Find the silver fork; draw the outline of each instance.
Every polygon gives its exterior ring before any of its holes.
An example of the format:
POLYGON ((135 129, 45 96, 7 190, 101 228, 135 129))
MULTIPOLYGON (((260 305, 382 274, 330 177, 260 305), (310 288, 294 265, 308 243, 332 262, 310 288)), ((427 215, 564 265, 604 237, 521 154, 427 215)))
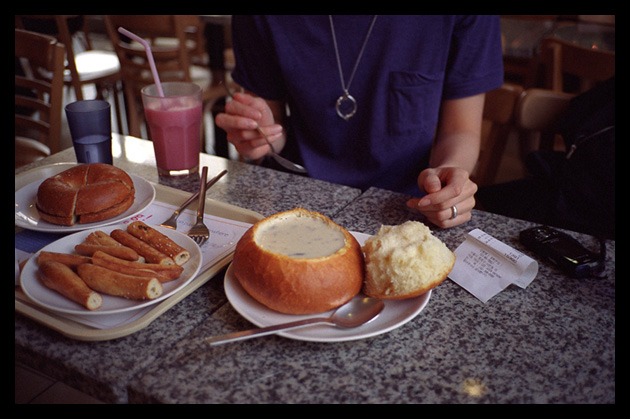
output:
MULTIPOLYGON (((285 168, 292 171, 299 173, 307 173, 307 170, 302 166, 298 164, 294 163, 275 152, 275 149, 266 135, 258 125, 256 128, 257 132, 263 137, 267 144, 270 148, 270 156, 279 164, 285 168)), ((234 97, 231 91, 225 84, 221 82, 222 85, 227 93, 229 97, 233 99, 234 97)))
MULTIPOLYGON (((176 230, 177 228, 177 220, 182 211, 190 205, 199 195, 199 191, 189 197, 178 209, 176 209, 173 213, 168 219, 163 222, 160 226, 170 228, 176 230)), ((211 180, 207 182, 206 191, 227 173, 227 170, 223 170, 211 180)))
POLYGON ((208 169, 205 165, 202 170, 201 183, 199 197, 199 202, 197 212, 197 219, 196 223, 187 234, 192 239, 200 246, 204 244, 209 238, 209 230, 204 223, 205 195, 205 191, 207 180, 207 173, 208 169))

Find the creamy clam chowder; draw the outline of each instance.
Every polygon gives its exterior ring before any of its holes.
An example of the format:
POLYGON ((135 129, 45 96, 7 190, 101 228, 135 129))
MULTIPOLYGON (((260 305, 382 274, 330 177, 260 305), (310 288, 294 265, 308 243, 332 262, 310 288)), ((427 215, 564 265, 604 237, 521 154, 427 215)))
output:
POLYGON ((265 250, 295 258, 317 258, 331 255, 335 253, 345 245, 345 235, 339 228, 332 228, 321 219, 310 217, 302 217, 294 215, 277 219, 272 222, 265 223, 258 227, 255 240, 259 246, 265 250))

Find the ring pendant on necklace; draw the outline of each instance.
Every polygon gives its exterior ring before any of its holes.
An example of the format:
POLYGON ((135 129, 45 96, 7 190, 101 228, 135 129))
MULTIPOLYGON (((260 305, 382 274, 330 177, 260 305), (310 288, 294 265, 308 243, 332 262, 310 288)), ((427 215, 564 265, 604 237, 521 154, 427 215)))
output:
POLYGON ((354 116, 357 110, 357 103, 353 96, 346 91, 344 94, 337 99, 335 107, 336 113, 342 118, 347 121, 349 119, 354 116))
POLYGON ((329 19, 336 59, 342 88, 344 92, 343 95, 338 98, 335 105, 335 109, 338 116, 347 121, 353 116, 354 116, 357 110, 357 103, 354 97, 348 93, 362 56, 375 23, 377 15, 373 17, 355 63, 347 85, 345 84, 337 42, 332 15, 329 15, 329 19))

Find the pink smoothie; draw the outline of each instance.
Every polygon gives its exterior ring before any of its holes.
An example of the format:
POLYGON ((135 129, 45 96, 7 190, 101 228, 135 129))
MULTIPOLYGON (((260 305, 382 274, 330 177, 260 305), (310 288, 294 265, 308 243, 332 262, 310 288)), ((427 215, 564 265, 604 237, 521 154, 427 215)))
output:
POLYGON ((153 141, 157 164, 158 168, 167 171, 175 171, 193 169, 198 166, 199 162, 202 109, 200 104, 193 107, 172 107, 167 110, 145 109, 145 115, 150 128, 151 140, 153 141))

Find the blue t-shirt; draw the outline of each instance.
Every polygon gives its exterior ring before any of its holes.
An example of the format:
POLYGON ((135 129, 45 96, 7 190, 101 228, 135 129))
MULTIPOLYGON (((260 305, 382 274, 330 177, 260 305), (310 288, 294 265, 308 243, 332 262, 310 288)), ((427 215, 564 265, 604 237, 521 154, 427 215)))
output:
MULTIPOLYGON (((236 61, 233 77, 238 84, 268 100, 286 100, 290 115, 286 125, 289 147, 296 144, 301 158, 311 177, 364 189, 373 186, 420 196, 417 180, 419 173, 427 168, 441 100, 471 96, 497 88, 503 83, 503 72, 499 19, 495 16, 378 16, 349 90, 357 103, 357 113, 347 121, 337 115, 334 104, 343 93, 328 16, 234 16, 232 24, 233 45, 236 61)), ((373 16, 334 16, 334 26, 344 78, 347 85, 373 16)))

